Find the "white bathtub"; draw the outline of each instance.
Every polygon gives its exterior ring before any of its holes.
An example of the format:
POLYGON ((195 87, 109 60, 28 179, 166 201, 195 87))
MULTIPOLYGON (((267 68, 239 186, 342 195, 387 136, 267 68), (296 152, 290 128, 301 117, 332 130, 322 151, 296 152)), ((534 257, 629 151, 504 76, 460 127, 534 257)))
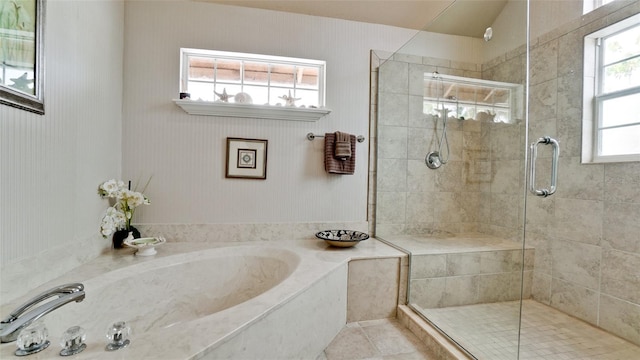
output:
MULTIPOLYGON (((210 248, 211 244, 166 244, 158 249, 158 255, 151 258, 136 257, 128 250, 99 258, 3 307, 3 316, 22 301, 51 286, 68 282, 83 282, 87 296, 83 302, 68 304, 44 317, 44 322, 49 330, 51 346, 43 352, 29 356, 29 360, 42 359, 59 359, 59 339, 65 329, 78 324, 87 330, 87 349, 71 359, 268 359, 315 358, 346 323, 347 263, 357 251, 336 251, 317 241, 297 241, 284 244, 271 243, 258 245, 246 244, 210 248), (127 348, 113 352, 105 352, 107 326, 117 320, 125 320, 132 328, 131 344, 127 348)), ((1 359, 14 358, 15 342, 0 346, 1 359)))

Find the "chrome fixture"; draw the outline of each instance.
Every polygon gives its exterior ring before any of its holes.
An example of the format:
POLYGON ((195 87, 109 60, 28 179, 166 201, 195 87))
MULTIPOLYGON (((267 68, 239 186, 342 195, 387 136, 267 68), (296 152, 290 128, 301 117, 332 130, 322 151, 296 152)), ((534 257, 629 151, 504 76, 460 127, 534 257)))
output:
POLYGON ((38 321, 21 330, 17 338, 17 349, 14 354, 17 356, 24 356, 37 353, 45 349, 50 345, 50 341, 48 339, 48 331, 44 324, 40 321, 38 321))
POLYGON ((558 141, 550 137, 546 136, 538 139, 538 140, 530 145, 530 174, 529 178, 530 184, 530 190, 535 196, 547 197, 555 193, 557 185, 557 174, 559 155, 559 145, 558 141), (536 171, 537 147, 539 144, 552 145, 552 164, 550 186, 548 189, 536 189, 536 171))
POLYGON ((438 141, 438 150, 430 152, 426 155, 425 160, 426 165, 431 169, 437 169, 444 164, 448 162, 450 155, 450 151, 449 144, 447 136, 447 121, 448 117, 449 109, 444 108, 442 109, 436 109, 436 111, 440 112, 440 116, 436 115, 436 132, 437 130, 437 123, 439 118, 442 117, 443 119, 443 128, 442 133, 438 141), (443 143, 446 144, 446 157, 442 154, 443 143))
MULTIPOLYGON (((322 135, 318 135, 311 132, 307 134, 306 137, 309 141, 313 141, 316 138, 323 138, 326 136, 322 135)), ((358 135, 356 138, 357 142, 360 143, 364 142, 365 138, 363 135, 358 135)))
POLYGON ((60 352, 60 356, 68 356, 77 354, 83 351, 87 346, 85 342, 86 338, 86 333, 85 329, 79 326, 73 326, 66 330, 63 335, 60 343, 63 348, 60 352))
POLYGON ((10 313, 9 316, 0 322, 0 342, 4 343, 11 342, 16 340, 21 330, 28 327, 32 323, 49 313, 70 302, 80 302, 85 298, 84 285, 79 283, 71 283, 52 288, 34 297, 10 313), (58 295, 57 299, 50 301, 36 307, 41 302, 47 299, 58 295))
POLYGON ((130 344, 130 340, 128 338, 131 332, 131 328, 123 321, 119 321, 112 324, 107 331, 107 337, 110 341, 107 345, 105 350, 109 351, 113 351, 118 350, 127 346, 130 344))

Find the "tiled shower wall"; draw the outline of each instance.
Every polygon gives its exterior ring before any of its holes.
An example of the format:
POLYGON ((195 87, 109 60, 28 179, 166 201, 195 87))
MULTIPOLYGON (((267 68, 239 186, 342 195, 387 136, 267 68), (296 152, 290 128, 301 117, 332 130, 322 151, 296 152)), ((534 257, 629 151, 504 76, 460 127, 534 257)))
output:
MULTIPOLYGON (((422 112, 422 94, 423 76, 432 72, 476 78, 482 77, 482 65, 396 54, 379 68, 378 89, 377 163, 376 234, 418 234, 433 230, 443 230, 457 233, 479 231, 496 234, 508 238, 517 239, 521 218, 522 180, 522 149, 523 133, 520 119, 512 124, 449 119, 447 125, 450 156, 448 163, 436 170, 426 168, 424 161, 426 153, 437 149, 442 130, 442 121, 436 126, 435 118, 422 112)), ((484 66, 486 72, 492 74, 492 80, 516 83, 523 83, 524 66, 521 49, 484 66)))
MULTIPOLYGON (((530 71, 530 140, 547 134, 558 139, 561 147, 559 168, 558 191, 554 196, 544 199, 528 195, 526 214, 526 242, 536 249, 532 295, 535 299, 598 326, 640 345, 640 237, 640 163, 580 164, 582 115, 583 36, 619 20, 640 12, 640 1, 611 3, 575 21, 571 22, 532 41, 530 71)), ((522 216, 524 129, 518 125, 450 121, 448 130, 452 153, 451 162, 435 172, 424 166, 424 154, 435 149, 433 132, 434 122, 422 116, 416 78, 436 69, 444 73, 509 82, 524 83, 525 49, 519 48, 481 66, 482 72, 472 65, 434 59, 395 55, 380 67, 378 77, 379 97, 377 111, 378 167, 371 172, 376 179, 371 186, 377 187, 376 210, 376 235, 420 232, 426 229, 439 229, 451 231, 477 231, 515 240, 520 239, 522 216)), ((548 179, 549 158, 546 149, 541 149, 538 165, 538 179, 548 179)))

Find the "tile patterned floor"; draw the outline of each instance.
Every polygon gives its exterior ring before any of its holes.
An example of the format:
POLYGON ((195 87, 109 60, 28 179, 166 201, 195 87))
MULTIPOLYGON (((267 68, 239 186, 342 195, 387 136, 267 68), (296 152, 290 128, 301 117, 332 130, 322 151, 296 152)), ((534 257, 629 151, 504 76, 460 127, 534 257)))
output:
POLYGON ((436 358, 413 334, 394 319, 377 320, 357 322, 347 324, 320 356, 315 360, 354 360, 358 359, 377 360, 436 360, 436 358))
MULTIPOLYGON (((523 315, 520 360, 633 360, 640 359, 640 348, 626 341, 550 307, 532 300, 525 300, 523 307, 523 315)), ((517 360, 517 337, 519 301, 508 302, 474 305, 424 310, 427 316, 443 330, 457 340, 480 360, 517 360)))

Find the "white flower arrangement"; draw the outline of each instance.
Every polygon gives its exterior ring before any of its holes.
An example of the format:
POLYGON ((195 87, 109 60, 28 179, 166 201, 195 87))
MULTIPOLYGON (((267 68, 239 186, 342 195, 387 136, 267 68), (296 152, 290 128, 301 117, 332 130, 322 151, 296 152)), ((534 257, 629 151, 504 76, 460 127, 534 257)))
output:
POLYGON ((107 237, 119 230, 129 230, 131 227, 131 222, 136 207, 142 205, 150 205, 149 199, 141 192, 133 191, 128 188, 123 181, 112 179, 101 184, 98 189, 98 194, 103 198, 111 198, 115 199, 115 204, 108 208, 101 222, 100 231, 103 237, 107 237))

